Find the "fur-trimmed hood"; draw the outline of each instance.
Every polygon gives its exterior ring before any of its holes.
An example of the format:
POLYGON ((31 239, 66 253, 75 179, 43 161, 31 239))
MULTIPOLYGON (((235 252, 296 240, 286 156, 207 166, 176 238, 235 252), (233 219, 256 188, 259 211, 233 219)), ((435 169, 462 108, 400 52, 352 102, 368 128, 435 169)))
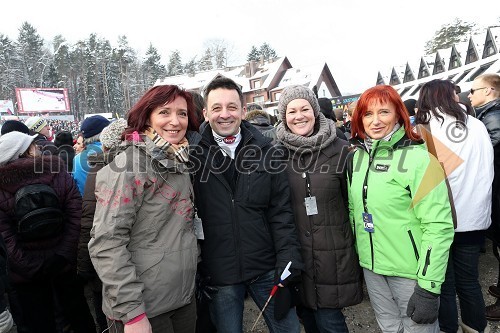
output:
POLYGON ((13 193, 20 187, 33 182, 50 184, 55 176, 62 170, 65 170, 66 167, 60 158, 54 155, 44 155, 46 156, 20 158, 0 167, 0 188, 13 193))

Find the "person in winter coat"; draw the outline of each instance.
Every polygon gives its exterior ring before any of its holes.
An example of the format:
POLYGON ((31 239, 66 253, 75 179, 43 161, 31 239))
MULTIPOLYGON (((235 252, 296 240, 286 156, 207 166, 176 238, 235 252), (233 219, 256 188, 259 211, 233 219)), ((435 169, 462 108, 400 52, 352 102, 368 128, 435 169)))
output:
POLYGON ((269 115, 268 115, 266 111, 256 109, 250 112, 246 113, 245 118, 248 122, 255 126, 261 133, 263 133, 270 130, 274 128, 270 123, 269 115))
POLYGON ((41 156, 34 140, 36 136, 30 136, 16 131, 0 136, 0 232, 6 244, 8 256, 8 276, 16 295, 16 302, 20 307, 23 322, 28 332, 43 332, 52 333, 56 331, 56 301, 62 311, 63 317, 68 320, 74 332, 86 333, 96 331, 83 292, 76 275, 76 253, 80 228, 81 208, 81 198, 71 175, 67 173, 65 164, 55 156, 41 156), (15 206, 15 195, 18 190, 30 184, 47 184, 55 191, 65 218, 61 231, 41 239, 22 238, 18 233, 15 206))
POLYGON ((205 119, 209 122, 202 130, 200 143, 193 153, 195 197, 198 215, 202 222, 204 238, 201 248, 200 274, 206 281, 212 292, 209 309, 218 333, 242 333, 245 291, 262 310, 274 286, 280 285, 280 277, 290 260, 292 275, 283 283, 269 303, 263 315, 270 332, 299 333, 300 325, 294 310, 291 306, 289 288, 285 285, 299 276, 303 266, 290 203, 290 192, 282 160, 275 156, 276 150, 271 144, 271 139, 263 136, 254 126, 243 120, 246 112, 240 87, 231 79, 220 77, 211 81, 205 89, 205 119))
MULTIPOLYGON (((468 97, 476 112, 476 117, 484 123, 488 132, 494 151, 494 178, 492 188, 492 211, 491 215, 492 223, 486 235, 493 241, 493 250, 499 262, 499 271, 497 284, 490 286, 488 290, 493 296, 497 297, 497 301, 493 304, 486 307, 486 319, 500 321, 500 255, 497 254, 500 247, 500 75, 491 73, 478 76, 474 80, 468 97)), ((477 172, 483 172, 480 168, 477 172)))
POLYGON ((191 94, 174 85, 160 85, 149 89, 130 110, 127 115, 128 127, 123 136, 128 147, 97 173, 95 185, 96 206, 90 242, 88 246, 93 265, 103 285, 103 311, 107 317, 110 330, 116 332, 195 332, 196 309, 194 299, 195 276, 198 257, 197 241, 193 228, 193 193, 187 162, 191 137, 199 135, 190 131, 198 127, 191 94))
POLYGON ((87 118, 82 122, 80 127, 84 140, 85 147, 83 151, 75 156, 73 162, 73 177, 82 196, 84 193, 84 188, 88 172, 90 168, 88 161, 88 157, 102 153, 102 145, 99 140, 99 136, 102 130, 110 123, 108 119, 100 115, 95 115, 87 118))
POLYGON ((52 141, 53 139, 53 134, 52 127, 48 123, 46 119, 39 116, 33 116, 25 119, 25 124, 29 129, 31 135, 36 135, 35 141, 43 154, 56 154, 57 148, 52 141))
POLYGON ((389 85, 378 85, 365 91, 358 101, 352 119, 352 142, 356 149, 348 158, 349 202, 350 218, 353 225, 357 249, 371 303, 378 323, 383 332, 439 332, 438 318, 439 298, 448 260, 449 249, 454 235, 452 215, 444 173, 438 161, 428 153, 420 137, 411 130, 408 113, 398 93, 389 85))
POLYGON ((482 122, 466 113, 466 109, 461 107, 452 82, 445 80, 432 80, 422 86, 417 104, 418 111, 416 121, 421 132, 428 131, 433 135, 424 135, 427 146, 433 145, 438 159, 444 167, 451 191, 456 215, 456 224, 454 240, 451 247, 445 280, 441 287, 439 319, 440 331, 447 333, 456 333, 459 327, 456 299, 458 295, 461 312, 461 326, 465 332, 483 332, 487 326, 485 315, 485 305, 479 279, 478 265, 481 247, 485 240, 485 232, 491 224, 491 199, 493 175, 493 151, 486 128, 482 122), (481 170, 481 172, 471 172, 471 170, 481 170))
POLYGON ((56 154, 64 161, 67 166, 67 171, 71 173, 73 169, 73 160, 75 155, 75 151, 73 147, 73 139, 71 133, 68 131, 61 131, 56 134, 54 142, 57 148, 56 154))
POLYGON ((91 291, 95 320, 100 332, 104 331, 108 327, 106 317, 102 310, 102 284, 92 264, 89 253, 88 246, 90 239, 90 231, 92 227, 94 218, 96 204, 95 187, 96 176, 97 172, 110 163, 120 150, 121 137, 123 132, 127 127, 127 123, 125 119, 118 119, 103 129, 99 137, 102 146, 103 152, 96 155, 89 155, 88 162, 91 168, 87 176, 84 193, 82 200, 82 213, 80 239, 78 248, 77 269, 78 274, 86 283, 87 288, 91 291))
POLYGON ((303 86, 289 86, 284 89, 280 97, 278 109, 282 121, 277 128, 278 143, 282 145, 288 160, 287 172, 291 191, 291 198, 295 222, 301 245, 301 252, 305 265, 300 286, 300 292, 302 308, 300 313, 306 332, 349 332, 341 308, 360 303, 362 299, 362 288, 361 270, 355 249, 352 231, 349 220, 347 190, 343 169, 349 143, 336 137, 336 124, 321 113, 316 97, 312 91, 303 86))

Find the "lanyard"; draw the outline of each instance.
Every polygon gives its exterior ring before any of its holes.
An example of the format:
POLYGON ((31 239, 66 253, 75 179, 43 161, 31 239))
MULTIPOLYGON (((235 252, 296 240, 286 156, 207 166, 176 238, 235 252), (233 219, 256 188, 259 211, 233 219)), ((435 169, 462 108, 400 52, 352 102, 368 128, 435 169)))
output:
MULTIPOLYGON (((309 171, 308 170, 304 170, 302 173, 302 178, 305 179, 306 183, 306 194, 310 197, 312 197, 311 184, 309 173, 309 171)), ((300 165, 303 161, 302 155, 298 160, 299 168, 303 169, 302 168, 302 166, 300 165)))
POLYGON ((378 147, 376 147, 372 150, 373 152, 373 156, 368 152, 369 157, 369 161, 368 168, 367 168, 363 184, 363 202, 364 210, 367 214, 368 213, 367 204, 368 183, 369 170, 370 170, 372 164, 378 147))

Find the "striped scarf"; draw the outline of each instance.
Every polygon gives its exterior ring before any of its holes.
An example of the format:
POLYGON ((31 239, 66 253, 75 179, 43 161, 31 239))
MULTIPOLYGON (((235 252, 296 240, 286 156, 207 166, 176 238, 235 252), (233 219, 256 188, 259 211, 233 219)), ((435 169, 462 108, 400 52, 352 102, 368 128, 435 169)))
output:
POLYGON ((189 143, 185 137, 177 144, 172 144, 162 138, 153 128, 149 127, 144 133, 155 145, 158 148, 166 155, 166 158, 174 161, 180 163, 187 163, 189 159, 189 143))

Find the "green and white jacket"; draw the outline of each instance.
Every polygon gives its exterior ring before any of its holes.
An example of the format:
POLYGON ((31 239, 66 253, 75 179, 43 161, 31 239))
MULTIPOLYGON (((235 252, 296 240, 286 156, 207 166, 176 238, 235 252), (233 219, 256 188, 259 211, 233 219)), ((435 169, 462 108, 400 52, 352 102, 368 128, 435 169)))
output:
POLYGON ((358 147, 352 157, 352 175, 349 171, 349 204, 350 218, 355 237, 355 241, 361 266, 381 275, 402 277, 417 280, 420 287, 439 295, 444 280, 448 259, 449 249, 454 237, 454 230, 447 188, 444 179, 444 173, 439 163, 426 149, 423 143, 411 141, 406 135, 403 127, 396 131, 389 141, 375 140, 369 153, 361 142, 357 142, 358 147), (363 212, 371 214, 374 227, 372 232, 365 231, 363 212))

